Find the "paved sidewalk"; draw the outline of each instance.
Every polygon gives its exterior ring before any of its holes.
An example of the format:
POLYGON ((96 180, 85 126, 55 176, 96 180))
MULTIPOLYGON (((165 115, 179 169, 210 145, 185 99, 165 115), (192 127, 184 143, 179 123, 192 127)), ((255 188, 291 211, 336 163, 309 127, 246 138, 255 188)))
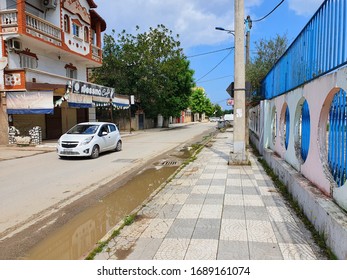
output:
POLYGON ((120 235, 111 240, 101 253, 97 254, 95 259, 175 260, 240 259, 252 260, 279 259, 318 259, 322 258, 309 233, 287 205, 253 155, 250 156, 251 166, 227 166, 231 143, 232 132, 218 133, 212 142, 212 146, 201 151, 196 160, 182 169, 168 185, 155 196, 146 206, 141 209, 135 222, 131 225, 123 228, 120 235))

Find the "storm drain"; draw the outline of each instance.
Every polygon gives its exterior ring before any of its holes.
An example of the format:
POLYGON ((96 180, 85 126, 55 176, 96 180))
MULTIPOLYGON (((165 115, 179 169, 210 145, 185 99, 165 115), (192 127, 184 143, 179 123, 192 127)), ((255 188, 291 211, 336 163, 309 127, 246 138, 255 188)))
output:
POLYGON ((166 160, 160 163, 162 164, 160 165, 165 166, 175 166, 179 165, 179 162, 174 160, 166 160))

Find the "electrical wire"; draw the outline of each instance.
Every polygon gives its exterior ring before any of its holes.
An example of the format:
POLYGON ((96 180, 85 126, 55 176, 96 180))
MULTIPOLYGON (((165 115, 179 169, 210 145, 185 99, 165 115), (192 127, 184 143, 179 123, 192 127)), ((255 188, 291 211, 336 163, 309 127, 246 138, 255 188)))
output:
POLYGON ((261 21, 267 17, 275 11, 284 1, 285 0, 283 0, 278 4, 277 5, 277 6, 272 9, 268 14, 261 18, 256 20, 252 20, 252 22, 257 22, 261 21))
POLYGON ((234 48, 235 47, 231 47, 223 49, 222 49, 209 52, 199 54, 188 56, 187 57, 187 58, 191 58, 201 56, 215 53, 224 51, 229 50, 234 48))
POLYGON ((198 82, 200 83, 198 84, 205 83, 209 82, 223 79, 231 77, 233 77, 233 75, 228 75, 226 76, 220 77, 213 79, 202 81, 198 82))
POLYGON ((197 83, 199 81, 208 75, 220 65, 232 52, 233 50, 232 48, 227 55, 215 66, 208 72, 203 76, 196 80, 197 83))

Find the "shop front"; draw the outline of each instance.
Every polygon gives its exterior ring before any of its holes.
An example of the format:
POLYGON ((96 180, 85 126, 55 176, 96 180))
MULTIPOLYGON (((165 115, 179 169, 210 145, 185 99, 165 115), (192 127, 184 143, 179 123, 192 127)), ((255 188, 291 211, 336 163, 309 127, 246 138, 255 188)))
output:
POLYGON ((129 108, 129 98, 122 96, 116 96, 113 88, 106 87, 90 83, 73 80, 68 80, 66 84, 45 85, 45 88, 50 88, 49 90, 45 89, 41 86, 41 90, 11 91, 6 92, 6 109, 8 120, 9 131, 14 131, 21 136, 29 136, 33 129, 38 127, 40 128, 42 140, 57 139, 65 132, 74 125, 81 122, 92 121, 97 121, 96 106, 113 106, 119 108, 129 108))

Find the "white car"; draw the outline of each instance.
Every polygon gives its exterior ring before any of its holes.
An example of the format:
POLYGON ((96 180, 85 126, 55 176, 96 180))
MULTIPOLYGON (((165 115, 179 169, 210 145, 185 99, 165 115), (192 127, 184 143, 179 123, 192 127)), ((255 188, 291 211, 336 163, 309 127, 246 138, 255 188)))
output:
POLYGON ((86 122, 77 124, 60 137, 57 144, 57 154, 61 157, 84 157, 97 158, 101 152, 114 150, 119 152, 122 148, 122 140, 118 129, 115 124, 106 122, 86 122))

